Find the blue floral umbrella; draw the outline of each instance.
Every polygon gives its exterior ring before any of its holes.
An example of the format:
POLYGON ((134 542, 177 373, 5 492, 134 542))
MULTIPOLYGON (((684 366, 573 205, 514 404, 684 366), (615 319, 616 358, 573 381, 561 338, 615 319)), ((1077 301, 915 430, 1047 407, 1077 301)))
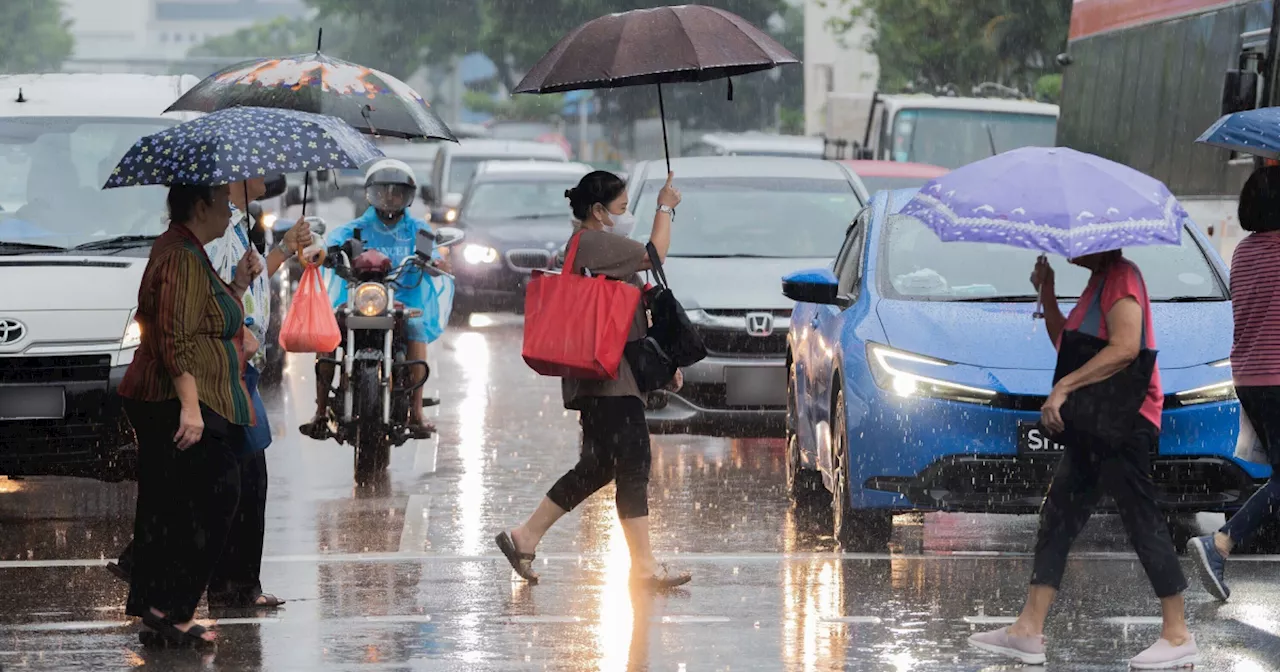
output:
POLYGON ((1280 159, 1280 107, 1267 107, 1223 116, 1203 133, 1196 142, 1243 153, 1271 159, 1280 159))
POLYGON ((383 156, 379 149, 352 127, 337 118, 292 110, 251 107, 238 107, 218 111, 142 138, 123 157, 105 184, 103 189, 129 186, 186 184, 215 186, 229 184, 247 179, 328 169, 353 169, 383 156))

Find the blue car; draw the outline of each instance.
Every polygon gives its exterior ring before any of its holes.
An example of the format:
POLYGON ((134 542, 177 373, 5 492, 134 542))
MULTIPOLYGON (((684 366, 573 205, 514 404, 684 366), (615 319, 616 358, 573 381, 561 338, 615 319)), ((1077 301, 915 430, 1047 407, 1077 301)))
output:
MULTIPOLYGON (((849 228, 833 267, 796 272, 783 279, 784 294, 796 301, 788 343, 788 489, 799 504, 831 505, 836 537, 847 546, 882 548, 889 542, 893 514, 912 511, 1031 512, 1038 510, 1062 449, 1038 431, 1039 409, 1051 387, 1056 355, 1041 320, 1033 319, 1037 299, 1028 281, 1038 253, 1000 245, 942 241, 920 221, 897 213, 916 190, 877 193, 849 228)), ((1233 456, 1239 419, 1228 357, 1232 340, 1232 318, 1225 265, 1193 225, 1186 226, 1181 246, 1142 247, 1124 251, 1143 271, 1152 300, 1165 402, 1161 440, 1154 471, 1162 506, 1172 514, 1205 511, 1232 512, 1270 475, 1270 467, 1237 461, 1233 456)), ((1065 313, 1084 289, 1089 272, 1052 259, 1065 313)))

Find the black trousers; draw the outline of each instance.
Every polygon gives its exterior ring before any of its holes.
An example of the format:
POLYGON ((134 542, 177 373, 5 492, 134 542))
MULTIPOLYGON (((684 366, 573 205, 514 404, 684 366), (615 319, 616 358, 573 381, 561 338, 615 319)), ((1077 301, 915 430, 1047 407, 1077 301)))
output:
MULTIPOLYGON (((262 591, 260 577, 263 546, 265 534, 265 514, 268 478, 265 451, 258 451, 240 459, 241 487, 237 510, 221 557, 215 567, 207 589, 211 602, 236 603, 254 601, 262 591)), ((133 565, 134 545, 132 541, 120 555, 118 565, 130 572, 133 565)))
POLYGON ((1151 459, 1158 445, 1158 430, 1143 420, 1141 428, 1120 445, 1070 445, 1066 448, 1041 509, 1031 584, 1060 588, 1070 547, 1087 522, 1103 492, 1113 498, 1133 546, 1158 597, 1165 598, 1180 594, 1187 586, 1164 516, 1156 502, 1156 488, 1151 477, 1151 459))
POLYGON ((240 459, 240 497, 229 535, 221 557, 215 566, 208 587, 210 603, 233 603, 252 602, 263 592, 260 578, 265 530, 265 517, 268 481, 267 466, 265 451, 256 451, 240 459))
POLYGON ((651 463, 650 440, 642 401, 634 397, 594 397, 579 400, 583 435, 580 459, 576 466, 557 481, 547 494, 550 500, 564 510, 571 511, 608 483, 616 480, 616 506, 621 520, 648 516, 648 489, 651 463))
POLYGON ((191 620, 226 543, 240 495, 239 443, 243 440, 243 431, 202 405, 204 429, 201 441, 185 450, 178 450, 173 440, 179 426, 180 402, 144 402, 125 400, 125 408, 139 443, 138 474, 138 498, 135 518, 131 582, 126 614, 143 617, 151 607, 159 610, 176 622, 191 620))

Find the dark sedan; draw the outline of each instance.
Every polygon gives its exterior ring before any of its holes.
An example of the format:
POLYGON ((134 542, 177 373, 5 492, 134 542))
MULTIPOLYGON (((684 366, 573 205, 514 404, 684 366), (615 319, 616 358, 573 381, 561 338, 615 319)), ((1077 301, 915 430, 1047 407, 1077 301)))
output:
POLYGON ((457 223, 466 233, 466 244, 452 252, 457 288, 453 311, 453 321, 466 323, 472 313, 522 311, 525 287, 532 271, 551 267, 556 252, 571 234, 570 211, 564 193, 576 184, 592 168, 576 163, 529 161, 492 161, 483 164, 477 172, 462 202, 457 223))

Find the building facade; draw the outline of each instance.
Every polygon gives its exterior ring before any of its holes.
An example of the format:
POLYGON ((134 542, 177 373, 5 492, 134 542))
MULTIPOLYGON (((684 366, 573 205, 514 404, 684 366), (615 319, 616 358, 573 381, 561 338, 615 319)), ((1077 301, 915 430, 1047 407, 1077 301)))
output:
POLYGON ((849 133, 835 117, 830 102, 833 98, 864 97, 869 100, 876 89, 879 76, 878 60, 868 47, 874 33, 864 25, 855 26, 851 31, 837 36, 829 24, 833 18, 848 18, 851 4, 858 0, 804 0, 805 36, 803 60, 805 72, 805 131, 807 135, 830 135, 834 137, 848 137, 849 133))

